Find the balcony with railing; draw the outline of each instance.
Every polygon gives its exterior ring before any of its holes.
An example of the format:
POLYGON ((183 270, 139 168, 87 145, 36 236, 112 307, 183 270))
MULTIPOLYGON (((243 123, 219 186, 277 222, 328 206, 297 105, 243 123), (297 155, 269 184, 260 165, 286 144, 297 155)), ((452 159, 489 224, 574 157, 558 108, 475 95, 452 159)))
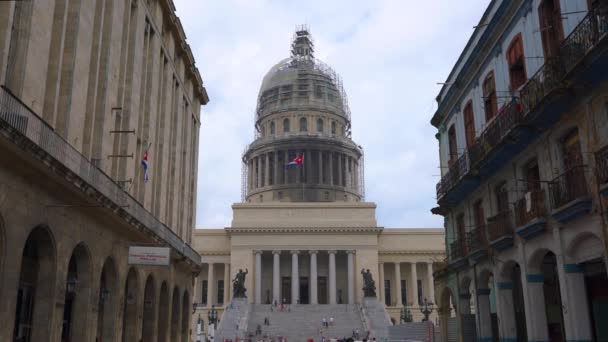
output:
POLYGON ((576 218, 590 211, 592 205, 587 183, 586 176, 587 167, 584 165, 580 165, 571 168, 551 181, 549 184, 549 190, 551 202, 551 214, 553 218, 563 223, 576 218))
POLYGON ((581 81, 591 86, 608 77, 608 21, 608 5, 603 3, 590 11, 587 15, 561 44, 558 54, 543 65, 537 71, 499 112, 476 141, 459 160, 457 170, 451 167, 436 186, 439 206, 451 206, 461 201, 486 179, 505 165, 512 158, 524 149, 538 137, 535 129, 543 129, 551 126, 576 103, 578 96, 566 96, 563 90, 581 81))
POLYGON ((545 191, 541 189, 527 192, 523 197, 516 201, 514 213, 515 215, 515 225, 517 234, 524 239, 528 240, 544 232, 546 227, 546 218, 547 212, 545 191))
POLYGON ((469 258, 476 262, 487 255, 488 243, 486 237, 486 225, 481 225, 474 229, 473 229, 466 234, 467 239, 466 239, 468 255, 469 258))
POLYGON ((488 218, 488 240, 493 248, 500 251, 509 248, 513 245, 513 230, 512 213, 509 209, 508 211, 504 211, 492 217, 488 218))
POLYGON ((604 196, 608 197, 608 145, 595 154, 596 168, 596 172, 598 183, 600 189, 600 193, 604 196))
POLYGON ((450 267, 456 269, 460 268, 467 265, 467 259, 464 257, 467 255, 467 251, 465 241, 461 239, 456 239, 449 244, 450 248, 449 252, 450 258, 450 267))
POLYGON ((0 135, 5 137, 18 146, 43 162, 52 164, 49 169, 64 176, 73 183, 85 195, 98 201, 100 206, 109 208, 127 223, 137 229, 145 232, 158 243, 168 246, 181 255, 190 262, 196 265, 200 265, 200 256, 176 234, 171 229, 161 222, 118 184, 101 170, 97 161, 88 159, 84 156, 58 134, 37 115, 6 89, 3 86, 0 90, 0 135))

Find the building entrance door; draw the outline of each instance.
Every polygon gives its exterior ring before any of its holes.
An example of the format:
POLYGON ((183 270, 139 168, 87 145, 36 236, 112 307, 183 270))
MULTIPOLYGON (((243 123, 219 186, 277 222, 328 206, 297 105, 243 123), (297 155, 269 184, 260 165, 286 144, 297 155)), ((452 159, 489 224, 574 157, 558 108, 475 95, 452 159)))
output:
POLYGON ((318 303, 321 304, 328 304, 327 295, 327 277, 318 277, 318 303))
POLYGON ((291 278, 289 277, 282 277, 282 281, 281 296, 282 296, 281 303, 286 304, 291 304, 291 278))
POLYGON ((308 277, 300 277, 299 283, 300 285, 300 303, 303 304, 308 304, 310 303, 309 298, 309 284, 308 277))
POLYGON ((601 322, 608 322, 608 278, 603 260, 595 260, 584 263, 585 277, 589 307, 593 332, 593 341, 608 341, 608 327, 601 322))

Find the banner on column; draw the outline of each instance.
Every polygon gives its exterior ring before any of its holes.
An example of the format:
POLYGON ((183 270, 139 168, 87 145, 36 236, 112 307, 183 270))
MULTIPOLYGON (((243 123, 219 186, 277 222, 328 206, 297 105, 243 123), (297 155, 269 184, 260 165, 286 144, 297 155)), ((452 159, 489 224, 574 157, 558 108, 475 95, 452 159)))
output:
POLYGON ((169 266, 170 260, 170 248, 166 247, 156 247, 134 246, 129 246, 128 265, 148 265, 165 266, 169 266))

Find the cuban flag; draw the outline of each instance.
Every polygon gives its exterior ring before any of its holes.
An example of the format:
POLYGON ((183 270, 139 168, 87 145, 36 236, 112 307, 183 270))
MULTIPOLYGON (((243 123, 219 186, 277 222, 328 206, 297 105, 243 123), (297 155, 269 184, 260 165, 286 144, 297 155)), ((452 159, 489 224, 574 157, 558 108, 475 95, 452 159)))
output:
POLYGON ((287 164, 286 163, 286 168, 292 167, 295 166, 303 166, 304 164, 304 154, 302 154, 298 156, 293 160, 287 164))
POLYGON ((147 182, 149 179, 149 175, 148 170, 149 166, 148 161, 148 151, 145 151, 142 159, 141 164, 143 168, 144 172, 144 182, 147 182))

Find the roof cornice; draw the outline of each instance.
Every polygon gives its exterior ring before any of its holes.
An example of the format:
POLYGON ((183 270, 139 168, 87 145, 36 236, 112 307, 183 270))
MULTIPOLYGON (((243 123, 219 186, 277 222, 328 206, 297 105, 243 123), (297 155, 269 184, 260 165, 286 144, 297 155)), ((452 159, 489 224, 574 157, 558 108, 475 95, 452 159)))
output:
POLYGON ((228 234, 240 234, 263 233, 285 234, 296 233, 332 234, 337 233, 368 233, 379 234, 383 231, 384 227, 240 227, 236 228, 227 228, 225 229, 228 234))

